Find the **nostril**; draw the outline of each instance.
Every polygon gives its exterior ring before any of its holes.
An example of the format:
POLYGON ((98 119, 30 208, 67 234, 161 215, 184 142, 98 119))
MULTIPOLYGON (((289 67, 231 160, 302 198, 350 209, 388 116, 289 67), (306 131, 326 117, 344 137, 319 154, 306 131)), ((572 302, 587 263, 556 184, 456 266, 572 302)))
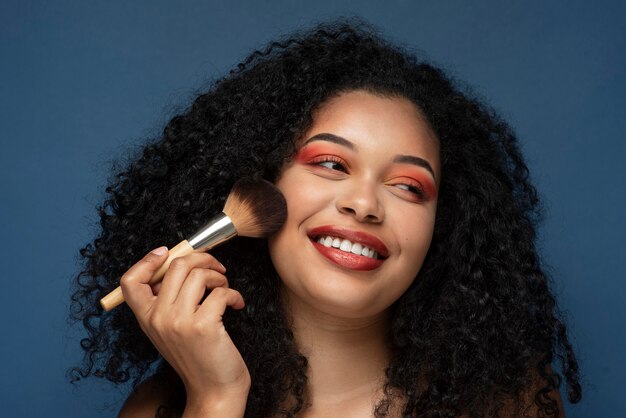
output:
POLYGON ((366 195, 362 193, 360 194, 349 194, 340 198, 336 201, 336 208, 340 213, 354 217, 360 222, 378 223, 383 221, 384 215, 384 211, 377 198, 373 195, 366 195))

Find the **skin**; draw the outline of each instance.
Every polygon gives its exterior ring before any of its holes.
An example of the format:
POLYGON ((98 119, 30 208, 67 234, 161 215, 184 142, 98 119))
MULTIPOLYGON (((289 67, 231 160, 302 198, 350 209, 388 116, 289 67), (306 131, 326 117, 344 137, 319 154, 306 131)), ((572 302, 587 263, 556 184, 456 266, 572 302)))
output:
MULTIPOLYGON (((386 98, 355 90, 329 100, 315 112, 313 125, 300 141, 300 151, 293 161, 287 163, 276 185, 284 193, 288 207, 288 218, 282 229, 269 240, 270 255, 284 285, 283 294, 298 346, 309 359, 309 407, 300 415, 307 418, 335 416, 350 417, 371 416, 373 407, 382 397, 384 374, 390 355, 386 338, 389 327, 388 310, 413 281, 421 266, 431 241, 436 211, 438 185, 441 177, 437 139, 415 105, 403 98, 386 98), (384 261, 365 260, 316 245, 312 239, 321 226, 324 234, 341 234, 375 244, 384 256, 384 261)), ((124 296, 146 334, 183 380, 187 394, 186 418, 209 416, 243 417, 251 380, 246 366, 220 320, 226 308, 240 309, 245 305, 242 296, 228 286, 225 268, 209 254, 193 254, 173 261, 159 289, 151 287, 148 282, 153 273, 168 257, 165 247, 152 252, 130 269, 120 280, 124 296), (207 288, 213 290, 201 304, 201 298, 207 288)), ((132 394, 120 412, 120 417, 151 417, 168 396, 147 381, 132 394)), ((399 401, 390 411, 390 416, 400 416, 401 406, 399 401)))
MULTIPOLYGON (((227 306, 240 310, 244 305, 242 297, 236 290, 229 289, 224 266, 209 254, 196 253, 173 260, 157 293, 148 283, 152 275, 167 258, 167 248, 162 247, 152 251, 125 273, 120 282, 126 301, 135 314, 142 329, 162 355, 176 371, 184 382, 188 398, 184 417, 214 416, 237 417, 243 416, 248 391, 250 386, 250 376, 241 356, 224 328, 222 316, 227 306), (208 297, 200 303, 206 288, 213 290, 208 297)), ((132 417, 153 416, 162 399, 147 395, 142 403, 132 401, 121 410, 120 417, 132 417)))
POLYGON ((297 342, 310 363, 309 386, 312 406, 305 411, 304 417, 326 416, 361 417, 370 415, 384 382, 384 370, 390 358, 385 336, 389 327, 387 311, 413 281, 428 250, 431 241, 436 210, 436 192, 440 172, 437 140, 415 106, 406 99, 381 97, 362 92, 351 92, 329 100, 314 116, 314 123, 302 140, 300 150, 294 161, 287 165, 276 185, 284 193, 288 206, 288 218, 282 229, 269 240, 270 256, 284 284, 284 294, 297 342), (342 233, 362 232, 374 236, 384 244, 386 258, 376 269, 361 271, 353 268, 353 263, 336 262, 322 254, 311 241, 311 232, 322 226, 332 235, 335 228, 342 233), (430 170, 408 159, 397 156, 416 157, 427 162, 430 170), (428 189, 428 196, 422 196, 414 187, 428 189))
MULTIPOLYGON (((272 259, 284 283, 286 300, 298 344, 310 358, 310 395, 313 406, 304 413, 306 417, 328 416, 331 410, 345 417, 369 415, 379 396, 389 355, 385 337, 388 326, 387 309, 408 287, 418 272, 430 244, 436 210, 436 190, 440 175, 437 140, 415 106, 405 99, 381 97, 358 91, 332 98, 315 113, 313 125, 303 139, 300 155, 285 167, 276 186, 285 194, 289 214, 286 224, 269 242, 272 259), (344 228, 350 234, 357 232, 379 241, 384 248, 378 248, 385 258, 376 268, 362 271, 331 260, 318 251, 307 234, 308 229, 320 226, 344 228), (427 162, 428 169, 414 162, 401 161, 399 156, 417 157, 427 162), (330 134, 344 139, 338 143, 318 134, 330 134)), ((174 260, 158 292, 147 283, 152 274, 167 257, 166 248, 160 248, 149 254, 122 277, 121 284, 124 295, 145 333, 182 378, 188 395, 185 417, 217 415, 242 416, 251 379, 248 370, 224 328, 221 317, 227 306, 240 310, 244 305, 242 295, 228 287, 224 267, 209 254, 194 254, 174 260), (214 289, 200 305, 205 288, 214 289)), ((159 393, 147 394, 145 388, 128 401, 119 416, 151 416, 158 405, 159 393)))
POLYGON ((431 242, 436 210, 436 194, 439 165, 437 140, 415 106, 406 99, 378 97, 364 92, 351 92, 332 99, 315 114, 313 125, 302 141, 303 145, 293 163, 287 165, 276 185, 283 193, 288 205, 288 218, 283 228, 268 241, 273 263, 285 285, 285 293, 291 305, 306 305, 309 309, 337 319, 374 320, 382 318, 385 311, 410 285, 420 268, 431 242), (311 242, 310 232, 320 227, 328 227, 328 234, 335 235, 334 229, 369 234, 382 242, 387 250, 386 258, 379 267, 368 271, 359 271, 328 259, 311 242), (400 156, 418 157, 427 162, 434 172, 410 162, 397 162, 400 156), (430 197, 421 197, 412 188, 418 186, 429 190, 430 197), (337 144, 338 137, 349 142, 337 144))

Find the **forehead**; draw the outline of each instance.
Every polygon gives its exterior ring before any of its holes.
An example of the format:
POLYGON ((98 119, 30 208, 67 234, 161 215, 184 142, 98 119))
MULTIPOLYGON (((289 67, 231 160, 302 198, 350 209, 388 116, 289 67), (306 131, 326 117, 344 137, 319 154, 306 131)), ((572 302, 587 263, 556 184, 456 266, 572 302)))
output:
POLYGON ((326 101, 313 113, 313 124, 299 144, 303 144, 308 138, 321 133, 329 133, 340 136, 355 144, 357 150, 361 149, 370 150, 379 153, 387 153, 413 155, 427 159, 438 174, 439 170, 439 141, 425 117, 416 105, 408 99, 401 97, 376 95, 365 91, 353 91, 341 94, 326 101))

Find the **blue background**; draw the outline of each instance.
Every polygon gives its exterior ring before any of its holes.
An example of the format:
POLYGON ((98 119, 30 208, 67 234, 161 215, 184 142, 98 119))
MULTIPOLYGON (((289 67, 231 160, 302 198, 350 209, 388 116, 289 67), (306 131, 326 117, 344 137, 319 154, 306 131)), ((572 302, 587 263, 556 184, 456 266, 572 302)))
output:
POLYGON ((64 375, 67 368, 80 362, 80 329, 67 326, 69 282, 77 271, 78 249, 92 239, 97 231, 95 206, 101 201, 112 161, 125 156, 147 137, 159 134, 166 121, 212 79, 221 76, 252 50, 283 33, 332 16, 357 14, 373 22, 392 40, 427 52, 429 57, 475 89, 476 93, 492 104, 515 127, 547 211, 538 241, 581 362, 584 391, 583 404, 567 407, 568 417, 626 417, 623 395, 626 388, 625 335, 625 205, 626 57, 625 2, 616 1, 583 2, 507 1, 343 1, 218 1, 10 1, 0 4, 0 130, 2 290, 0 294, 2 340, 0 354, 3 369, 0 390, 0 415, 8 417, 114 417, 125 395, 124 390, 94 380, 71 387, 64 375))

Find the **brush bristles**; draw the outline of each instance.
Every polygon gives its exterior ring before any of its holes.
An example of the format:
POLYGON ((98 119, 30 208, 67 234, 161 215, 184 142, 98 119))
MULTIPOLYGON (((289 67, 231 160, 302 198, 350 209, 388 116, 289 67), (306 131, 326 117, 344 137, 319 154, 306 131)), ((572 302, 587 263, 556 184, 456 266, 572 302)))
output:
POLYGON ((274 185, 264 180, 240 180, 233 187, 225 203, 223 212, 232 220, 238 235, 257 238, 267 237, 280 229, 285 221, 287 214, 287 206, 283 195, 274 185))

